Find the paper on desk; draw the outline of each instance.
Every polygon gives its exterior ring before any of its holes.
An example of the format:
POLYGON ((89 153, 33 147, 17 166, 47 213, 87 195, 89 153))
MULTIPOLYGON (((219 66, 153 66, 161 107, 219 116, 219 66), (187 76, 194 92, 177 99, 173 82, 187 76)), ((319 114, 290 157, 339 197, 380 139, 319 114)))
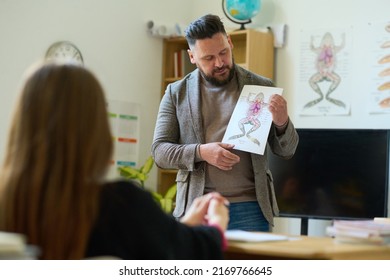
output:
POLYGON ((240 230, 227 230, 225 233, 227 240, 232 241, 253 242, 262 242, 277 241, 288 240, 288 236, 270 234, 268 233, 259 233, 251 232, 240 230))

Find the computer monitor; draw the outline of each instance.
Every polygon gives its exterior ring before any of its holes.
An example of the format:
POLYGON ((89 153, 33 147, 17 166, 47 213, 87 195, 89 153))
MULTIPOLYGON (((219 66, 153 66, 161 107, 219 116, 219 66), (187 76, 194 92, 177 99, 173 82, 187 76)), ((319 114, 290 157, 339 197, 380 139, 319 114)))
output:
POLYGON ((299 143, 295 154, 290 160, 283 160, 270 153, 268 154, 270 167, 273 174, 275 190, 280 212, 280 216, 319 219, 370 219, 376 217, 387 217, 388 203, 390 136, 389 130, 371 129, 297 129, 299 136, 299 143))

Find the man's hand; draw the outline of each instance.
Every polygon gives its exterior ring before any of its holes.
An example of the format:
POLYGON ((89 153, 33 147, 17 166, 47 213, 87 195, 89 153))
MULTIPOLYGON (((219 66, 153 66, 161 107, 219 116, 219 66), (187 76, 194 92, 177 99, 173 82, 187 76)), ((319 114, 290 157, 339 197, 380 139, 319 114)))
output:
POLYGON ((200 150, 199 150, 201 158, 208 163, 222 170, 231 170, 233 166, 239 162, 240 158, 229 150, 235 146, 231 144, 226 144, 218 142, 203 144, 200 145, 200 150))
POLYGON ((268 108, 272 115, 273 122, 275 125, 280 127, 286 124, 288 120, 287 102, 286 101, 281 95, 275 94, 273 95, 272 95, 270 99, 268 108))

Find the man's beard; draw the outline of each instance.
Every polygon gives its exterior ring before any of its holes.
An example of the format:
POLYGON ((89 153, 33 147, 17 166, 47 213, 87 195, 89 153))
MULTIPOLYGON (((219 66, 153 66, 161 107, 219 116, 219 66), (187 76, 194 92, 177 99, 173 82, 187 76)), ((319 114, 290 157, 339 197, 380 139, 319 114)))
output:
MULTIPOLYGON (((234 63, 233 61, 232 66, 229 70, 229 74, 227 78, 223 80, 216 79, 215 77, 211 76, 210 76, 205 73, 198 67, 199 70, 203 78, 211 84, 218 87, 223 86, 229 83, 233 78, 235 74, 235 70, 234 63)), ((226 67, 228 66, 223 66, 226 67)))

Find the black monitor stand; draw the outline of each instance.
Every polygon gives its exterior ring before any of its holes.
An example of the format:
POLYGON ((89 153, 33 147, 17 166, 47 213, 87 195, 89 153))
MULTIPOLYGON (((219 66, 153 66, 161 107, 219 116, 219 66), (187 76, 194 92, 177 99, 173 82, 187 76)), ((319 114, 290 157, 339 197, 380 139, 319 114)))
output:
POLYGON ((310 220, 306 217, 302 218, 301 219, 301 235, 308 235, 308 220, 310 220))

